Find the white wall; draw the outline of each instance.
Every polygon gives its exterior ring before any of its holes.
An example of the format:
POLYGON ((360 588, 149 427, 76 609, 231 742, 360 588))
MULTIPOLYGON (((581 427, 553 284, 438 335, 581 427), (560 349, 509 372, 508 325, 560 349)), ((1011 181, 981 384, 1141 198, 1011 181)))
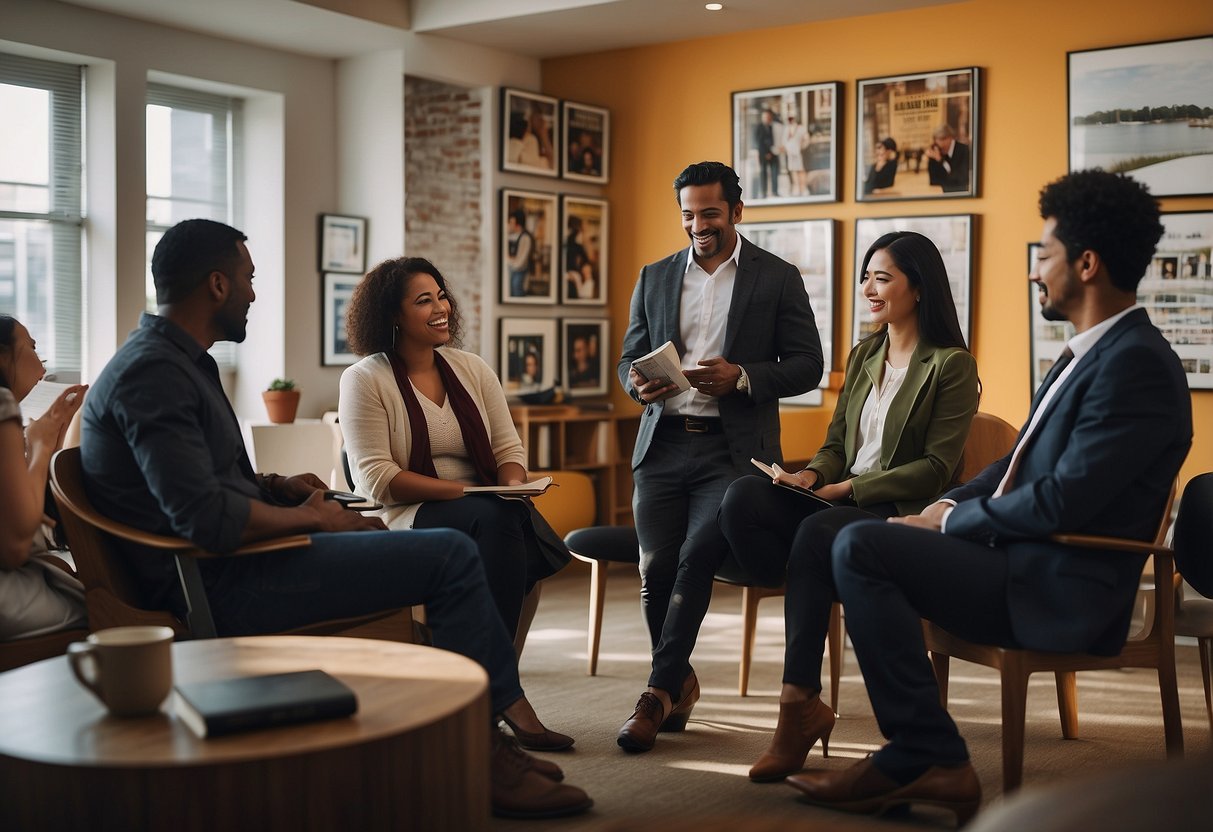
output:
MULTIPOLYGON (((240 349, 234 406, 242 417, 261 418, 260 389, 275 376, 293 377, 303 391, 300 416, 314 416, 335 406, 340 368, 321 367, 320 276, 317 270, 317 216, 322 213, 348 213, 369 217, 369 254, 372 261, 404 252, 403 77, 405 73, 479 89, 494 123, 486 124, 484 216, 495 217, 496 190, 501 184, 496 157, 496 87, 540 88, 539 61, 431 36, 400 32, 399 47, 333 61, 186 31, 47 0, 0 0, 0 50, 88 64, 87 132, 88 346, 84 375, 93 379, 136 323, 144 301, 144 102, 148 74, 191 79, 203 88, 233 90, 246 99, 246 181, 243 225, 257 269, 257 300, 250 314, 249 339, 240 349)), ((496 296, 495 256, 485 267, 486 294, 496 296)), ((484 251, 496 252, 495 225, 485 222, 484 251)), ((495 349, 486 335, 487 356, 495 349)))

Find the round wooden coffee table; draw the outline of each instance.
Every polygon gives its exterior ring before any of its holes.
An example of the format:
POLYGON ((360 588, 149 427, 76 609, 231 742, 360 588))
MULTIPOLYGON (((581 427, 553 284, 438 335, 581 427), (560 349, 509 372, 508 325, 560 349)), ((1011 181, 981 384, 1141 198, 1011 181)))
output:
POLYGON ((174 676, 180 682, 319 668, 340 679, 356 692, 359 708, 355 716, 202 740, 173 715, 173 696, 156 716, 122 719, 108 716, 102 705, 75 680, 63 656, 0 674, 0 829, 249 830, 357 830, 486 829, 489 822, 489 712, 487 676, 477 663, 456 654, 417 645, 339 637, 269 636, 174 643, 174 676))

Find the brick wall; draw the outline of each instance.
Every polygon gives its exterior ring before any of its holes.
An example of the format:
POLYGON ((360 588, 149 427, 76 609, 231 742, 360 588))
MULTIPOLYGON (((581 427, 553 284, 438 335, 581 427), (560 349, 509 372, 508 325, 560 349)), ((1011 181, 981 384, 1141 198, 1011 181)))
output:
POLYGON ((445 276, 459 304, 463 320, 462 347, 478 353, 482 323, 484 255, 481 244, 482 157, 480 135, 483 113, 481 94, 476 90, 408 76, 405 80, 405 243, 408 255, 429 258, 445 276))

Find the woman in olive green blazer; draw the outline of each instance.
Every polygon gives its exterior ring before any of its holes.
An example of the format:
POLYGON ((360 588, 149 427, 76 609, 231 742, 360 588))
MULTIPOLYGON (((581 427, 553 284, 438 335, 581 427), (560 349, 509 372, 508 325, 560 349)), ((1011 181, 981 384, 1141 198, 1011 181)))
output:
POLYGON ((953 480, 978 402, 979 384, 975 361, 965 345, 942 258, 931 240, 912 232, 895 232, 880 237, 865 254, 860 280, 871 319, 881 329, 859 342, 848 357, 844 384, 823 446, 802 472, 778 474, 776 481, 813 490, 827 504, 773 485, 769 477, 744 477, 731 484, 720 509, 720 524, 736 559, 760 585, 778 586, 786 580, 785 621, 787 642, 779 721, 773 743, 749 772, 755 781, 779 780, 801 768, 810 748, 820 739, 826 751, 835 716, 820 700, 820 674, 831 606, 835 599, 828 547, 813 546, 823 528, 835 529, 854 521, 915 513, 936 499, 953 480))

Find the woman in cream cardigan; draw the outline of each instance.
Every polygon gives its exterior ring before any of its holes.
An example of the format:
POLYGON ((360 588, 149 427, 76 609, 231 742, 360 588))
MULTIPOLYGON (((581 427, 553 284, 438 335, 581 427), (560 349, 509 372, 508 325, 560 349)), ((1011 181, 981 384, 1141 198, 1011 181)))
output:
POLYGON ((845 379, 824 444, 803 471, 779 474, 775 480, 813 490, 836 508, 774 486, 767 477, 744 477, 731 485, 722 503, 720 523, 736 558, 761 585, 778 586, 786 579, 785 622, 787 644, 778 725, 771 745, 749 772, 754 781, 779 780, 800 770, 811 747, 820 739, 825 752, 834 723, 834 712, 819 699, 823 650, 834 593, 827 547, 813 546, 825 530, 863 519, 882 518, 918 512, 946 489, 956 471, 980 394, 976 363, 965 345, 942 258, 932 241, 914 232, 895 232, 881 236, 867 251, 861 269, 861 283, 871 320, 882 328, 856 345, 848 358, 845 379))
MULTIPOLYGON (((356 288, 347 311, 347 338, 351 351, 366 357, 342 373, 338 412, 357 492, 384 505, 381 518, 392 529, 455 528, 476 540, 494 601, 511 636, 517 629, 523 599, 537 581, 556 572, 570 560, 569 551, 528 501, 487 494, 464 495, 466 485, 508 485, 526 482, 525 451, 512 422, 500 381, 480 356, 454 348, 459 336, 459 310, 438 268, 423 258, 400 258, 379 263, 356 288)), ((572 739, 550 731, 534 732, 511 724, 525 748, 554 750, 572 745, 572 739)))

